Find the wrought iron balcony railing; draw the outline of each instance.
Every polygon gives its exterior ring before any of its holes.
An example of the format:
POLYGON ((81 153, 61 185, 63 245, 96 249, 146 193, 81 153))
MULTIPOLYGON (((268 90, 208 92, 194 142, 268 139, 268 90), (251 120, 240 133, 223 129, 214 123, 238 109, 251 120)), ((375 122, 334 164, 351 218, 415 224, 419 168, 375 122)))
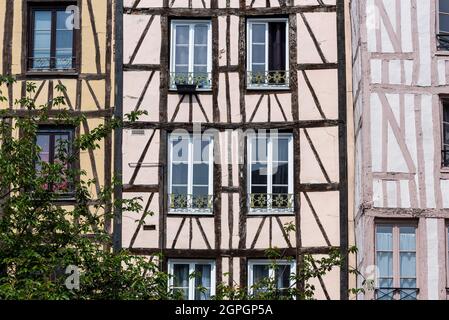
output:
POLYGON ((437 49, 440 51, 449 51, 449 34, 437 34, 437 49))
POLYGON ((274 194, 258 193, 254 193, 249 195, 249 200, 250 212, 270 212, 279 213, 286 212, 290 213, 294 211, 293 201, 295 196, 292 194, 274 194))
POLYGON ((175 90, 182 86, 192 86, 196 89, 201 90, 207 90, 211 89, 212 85, 211 83, 212 81, 211 73, 198 72, 186 73, 174 72, 170 74, 170 88, 175 90))
POLYGON ((61 70, 65 71, 74 69, 76 57, 70 56, 61 56, 57 57, 29 57, 29 69, 32 71, 56 71, 61 70))
POLYGON ((375 296, 376 300, 417 300, 419 292, 419 288, 377 288, 375 291, 375 296))
POLYGON ((169 204, 170 212, 175 213, 212 213, 213 209, 213 195, 205 195, 169 194, 169 204))
POLYGON ((247 71, 247 88, 288 88, 290 80, 290 72, 287 70, 274 70, 270 71, 261 72, 251 71, 247 71))

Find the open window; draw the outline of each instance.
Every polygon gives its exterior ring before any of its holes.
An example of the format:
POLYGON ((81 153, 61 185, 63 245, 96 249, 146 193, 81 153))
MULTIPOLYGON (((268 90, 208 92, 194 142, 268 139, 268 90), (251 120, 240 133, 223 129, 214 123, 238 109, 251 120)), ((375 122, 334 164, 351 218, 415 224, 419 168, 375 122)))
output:
POLYGON ((179 92, 193 92, 197 90, 211 90, 212 51, 211 46, 211 22, 208 20, 172 20, 171 25, 171 47, 170 88, 179 92))
POLYGON ((33 72, 74 72, 76 68, 76 40, 75 29, 73 23, 74 12, 70 8, 69 3, 52 2, 44 4, 34 4, 30 5, 29 14, 28 56, 27 63, 28 71, 33 72))
POLYGON ((247 87, 250 89, 277 88, 284 89, 289 87, 289 70, 288 47, 288 18, 271 18, 269 19, 247 19, 247 26, 248 37, 247 42, 247 87))

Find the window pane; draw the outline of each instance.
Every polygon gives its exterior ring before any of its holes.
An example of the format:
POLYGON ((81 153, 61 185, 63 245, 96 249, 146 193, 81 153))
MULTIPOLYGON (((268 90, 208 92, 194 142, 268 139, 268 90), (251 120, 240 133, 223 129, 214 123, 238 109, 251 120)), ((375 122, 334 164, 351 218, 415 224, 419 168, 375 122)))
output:
MULTIPOLYGON (((177 195, 187 195, 187 186, 173 186, 172 189, 172 194, 177 195)), ((180 200, 185 200, 185 197, 182 198, 184 199, 177 199, 180 200)))
POLYGON ((252 60, 253 64, 265 64, 266 58, 266 54, 265 45, 255 44, 253 44, 252 47, 252 60))
MULTIPOLYGON (((272 192, 274 195, 283 194, 285 195, 288 194, 288 186, 273 186, 272 188, 272 192)), ((287 199, 287 197, 284 198, 287 199)))
POLYGON ((400 230, 400 250, 403 251, 415 251, 416 249, 415 228, 413 227, 401 227, 400 230))
POLYGON ((253 284, 257 284, 265 279, 267 279, 269 276, 269 266, 267 265, 253 265, 253 284))
POLYGON ((267 156, 268 140, 265 138, 254 138, 251 140, 252 150, 252 159, 249 159, 253 162, 260 161, 267 161, 267 156))
POLYGON ((186 300, 189 298, 189 265, 187 264, 175 264, 173 267, 173 288, 175 292, 180 292, 178 293, 182 294, 182 298, 186 300))
MULTIPOLYGON (((267 186, 252 186, 251 189, 251 193, 256 194, 266 194, 267 192, 267 186)), ((266 199, 266 197, 263 198, 266 199)))
POLYGON ((195 46, 194 55, 194 64, 196 65, 205 66, 207 69, 207 46, 195 46))
POLYGON ((289 159, 289 143, 288 139, 273 139, 273 160, 276 161, 288 161, 289 159))
POLYGON ((195 138, 194 141, 194 161, 201 161, 208 162, 209 160, 209 148, 210 140, 203 140, 195 138))
POLYGON ((48 135, 38 135, 37 138, 37 145, 40 147, 41 151, 39 154, 41 162, 49 162, 50 160, 49 155, 50 157, 50 136, 48 135))
POLYGON ((439 20, 440 32, 445 33, 445 32, 449 32, 449 15, 445 14, 440 14, 439 20))
POLYGON ((439 0, 439 10, 440 12, 444 12, 448 13, 449 11, 449 1, 445 0, 439 0))
POLYGON ((207 164, 202 163, 200 164, 194 164, 193 167, 193 184, 196 185, 209 185, 209 165, 207 164))
POLYGON ((207 264, 196 264, 195 267, 195 300, 206 300, 210 299, 211 289, 211 265, 207 264))
POLYGON ((264 24, 252 24, 252 39, 253 43, 261 43, 265 44, 266 38, 266 25, 264 24))
POLYGON ((176 72, 177 76, 182 76, 176 80, 180 82, 187 81, 187 78, 185 76, 188 72, 188 66, 182 66, 176 65, 175 68, 175 74, 176 72))
POLYGON ((172 142, 173 148, 172 157, 172 161, 179 162, 177 161, 181 161, 185 162, 188 161, 188 151, 189 139, 188 137, 180 136, 181 137, 176 137, 174 141, 172 142))
POLYGON ((393 286, 393 278, 380 278, 379 281, 379 287, 382 288, 392 288, 393 286))
POLYGON ((208 29, 208 25, 204 24, 200 24, 202 25, 196 25, 195 27, 195 31, 194 44, 198 44, 207 45, 207 39, 208 29))
POLYGON ((175 64, 178 65, 188 65, 189 63, 189 48, 186 46, 176 46, 176 55, 175 64))
POLYGON ((71 15, 72 14, 62 11, 57 11, 57 19, 56 42, 56 68, 63 69, 72 68, 73 44, 73 29, 71 30, 67 29, 66 23, 71 15))
POLYGON ((377 265, 379 269, 379 276, 382 278, 388 278, 393 276, 393 253, 389 252, 377 252, 377 265))
POLYGON ((184 163, 180 164, 173 164, 172 166, 173 170, 172 175, 172 184, 181 185, 187 185, 188 181, 188 164, 184 163))
POLYGON ((253 81, 255 83, 265 83, 266 78, 265 77, 265 73, 266 69, 265 64, 254 64, 252 65, 253 81))
POLYGON ((379 251, 392 251, 392 244, 393 234, 392 236, 393 228, 390 226, 378 226, 376 230, 376 250, 379 251))
POLYGON ((176 44, 189 44, 189 26, 176 26, 176 44))
POLYGON ((69 149, 69 135, 67 134, 56 134, 55 137, 55 155, 62 155, 67 156, 69 149))
POLYGON ((266 185, 267 183, 267 164, 255 163, 251 165, 252 170, 251 175, 251 179, 252 185, 266 185))
POLYGON ((288 185, 288 163, 280 164, 273 163, 273 185, 280 185, 278 184, 284 185, 288 185))
POLYGON ((33 55, 33 68, 43 68, 47 69, 50 68, 51 33, 51 29, 52 13, 49 11, 35 11, 34 14, 35 21, 34 22, 34 32, 33 55))
POLYGON ((401 277, 404 278, 416 278, 416 254, 407 252, 407 253, 402 252, 401 254, 400 252, 400 269, 401 277))
POLYGON ((275 271, 275 273, 276 285, 278 289, 285 289, 290 287, 290 283, 291 269, 290 265, 279 265, 275 271))
POLYGON ((196 196, 203 197, 208 195, 208 187, 202 187, 194 186, 193 189, 193 195, 196 196))

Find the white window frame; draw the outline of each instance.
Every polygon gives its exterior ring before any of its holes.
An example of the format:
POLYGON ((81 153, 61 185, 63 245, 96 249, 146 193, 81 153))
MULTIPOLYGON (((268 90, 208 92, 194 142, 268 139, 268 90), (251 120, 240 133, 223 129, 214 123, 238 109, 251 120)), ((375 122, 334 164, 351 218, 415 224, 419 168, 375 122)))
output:
POLYGON ((211 280, 210 297, 215 296, 216 292, 216 264, 214 260, 206 260, 184 259, 170 259, 168 262, 168 271, 170 276, 169 279, 169 291, 173 290, 173 283, 174 265, 179 264, 189 264, 189 294, 188 300, 195 300, 195 277, 190 277, 195 271, 195 266, 198 264, 207 264, 211 266, 211 280))
MULTIPOLYGON (((394 220, 390 222, 386 221, 379 221, 374 224, 374 262, 377 266, 377 253, 381 251, 377 247, 377 227, 392 227, 392 254, 393 263, 392 268, 393 285, 393 289, 395 288, 408 289, 406 288, 401 288, 400 282, 402 278, 400 270, 400 256, 401 252, 405 252, 400 249, 400 227, 409 227, 415 229, 415 260, 416 258, 415 270, 416 278, 415 278, 417 289, 419 289, 420 283, 420 271, 419 266, 420 256, 419 249, 418 245, 420 240, 419 237, 419 231, 418 224, 414 222, 394 220)), ((393 300, 397 300, 401 294, 398 293, 393 293, 393 300)), ((378 280, 380 275, 378 275, 376 283, 375 282, 376 289, 380 289, 378 280)), ((418 301, 420 296, 420 292, 417 292, 416 294, 418 301)))
MULTIPOLYGON (((267 194, 272 194, 273 185, 272 180, 273 164, 272 143, 273 137, 268 133, 256 133, 248 135, 247 152, 247 190, 249 195, 251 195, 252 177, 251 172, 252 162, 252 145, 253 139, 264 138, 268 138, 267 151, 267 194)), ((293 166, 294 158, 293 153, 294 149, 293 142, 293 133, 277 133, 277 137, 282 138, 288 137, 288 194, 294 194, 294 181, 293 166)), ((292 207, 287 209, 274 209, 266 208, 268 209, 251 208, 250 203, 250 197, 248 196, 248 214, 264 214, 269 215, 290 214, 294 214, 294 199, 292 199, 292 207)))
MULTIPOLYGON (((193 143, 194 139, 202 139, 206 138, 209 139, 209 171, 208 192, 208 196, 214 196, 213 186, 214 182, 213 171, 214 139, 213 135, 205 134, 200 134, 174 133, 176 134, 170 133, 168 139, 169 150, 168 151, 168 194, 171 195, 173 187, 172 184, 173 160, 173 147, 172 143, 176 138, 181 137, 188 139, 188 171, 187 194, 189 195, 193 194, 193 168, 194 160, 193 143)), ((208 209, 206 208, 192 208, 180 209, 170 208, 170 203, 168 203, 169 214, 196 214, 213 215, 213 208, 208 209)), ((170 202, 170 199, 167 200, 170 202)))
POLYGON ((256 265, 264 265, 269 267, 269 278, 274 280, 275 274, 275 270, 272 266, 274 262, 277 265, 282 266, 289 265, 291 269, 290 277, 290 287, 294 285, 295 281, 292 279, 292 275, 296 275, 296 261, 292 260, 291 261, 287 260, 275 260, 277 261, 269 260, 248 260, 248 290, 249 294, 253 294, 253 289, 252 287, 254 284, 253 267, 256 265))
MULTIPOLYGON (((289 18, 248 18, 247 21, 247 73, 252 72, 252 32, 252 28, 253 24, 265 24, 265 65, 268 69, 269 61, 269 47, 268 43, 269 37, 269 31, 268 24, 271 22, 286 22, 286 55, 285 59, 286 63, 286 72, 288 76, 289 70, 289 18)), ((247 89, 271 89, 276 88, 282 90, 282 89, 286 90, 289 89, 289 81, 284 85, 277 85, 275 86, 268 83, 262 85, 258 84, 253 84, 247 81, 247 89)), ((270 71, 269 69, 264 71, 270 71)))
MULTIPOLYGON (((194 70, 194 34, 195 25, 200 24, 208 24, 207 47, 207 72, 210 78, 209 81, 211 81, 212 63, 212 25, 210 20, 172 20, 171 23, 170 66, 170 74, 175 73, 176 58, 176 26, 189 26, 189 53, 188 72, 193 74, 194 70)), ((212 90, 212 86, 209 88, 198 88, 197 91, 208 91, 212 90)), ((171 86, 170 89, 176 89, 176 87, 171 86)))

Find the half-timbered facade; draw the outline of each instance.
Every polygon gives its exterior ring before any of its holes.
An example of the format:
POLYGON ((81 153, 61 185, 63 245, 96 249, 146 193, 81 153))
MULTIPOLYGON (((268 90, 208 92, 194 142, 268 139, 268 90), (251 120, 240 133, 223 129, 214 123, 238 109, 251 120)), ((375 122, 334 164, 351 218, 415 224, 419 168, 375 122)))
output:
POLYGON ((448 106, 446 98, 449 91, 448 21, 449 1, 441 0, 424 1, 414 0, 397 1, 377 0, 351 1, 353 44, 354 117, 356 136, 356 235, 359 252, 358 267, 367 277, 377 274, 376 291, 369 290, 361 299, 446 299, 448 273, 447 269, 449 201, 448 150, 448 106))
MULTIPOLYGON (((13 103, 25 95, 27 81, 37 84, 34 99, 37 105, 49 103, 49 120, 39 128, 37 142, 42 149, 41 156, 43 161, 54 161, 54 146, 56 140, 69 140, 102 124, 112 116, 114 95, 112 83, 113 79, 113 0, 75 0, 71 1, 3 0, 0 4, 0 63, 2 75, 11 75, 17 80, 14 84, 2 90, 8 98, 8 102, 0 104, 1 109, 10 109, 12 114, 27 116, 27 111, 13 103), (75 116, 84 115, 85 119, 80 127, 62 127, 53 120, 64 109, 67 114, 75 116), (66 106, 52 106, 52 99, 61 94, 55 89, 59 84, 66 87, 64 94, 66 106)), ((95 196, 102 187, 110 187, 112 178, 112 137, 107 137, 101 144, 101 148, 94 151, 79 152, 75 166, 86 171, 88 179, 94 179, 95 183, 92 191, 95 196)), ((75 205, 74 196, 69 194, 57 202, 62 205, 75 205)), ((112 220, 107 220, 104 225, 108 231, 112 231, 112 220)), ((105 209, 111 212, 113 206, 107 205, 105 209)))
MULTIPOLYGON (((122 171, 124 198, 143 197, 144 207, 139 217, 127 212, 117 212, 117 224, 122 224, 122 234, 116 238, 125 248, 142 255, 163 254, 163 267, 174 275, 172 286, 183 291, 186 299, 202 299, 214 294, 216 284, 223 282, 247 287, 263 276, 275 275, 268 265, 265 249, 277 247, 286 259, 281 263, 289 275, 300 268, 304 254, 323 255, 334 247, 346 254, 348 245, 348 220, 344 0, 123 0, 123 30, 117 31, 117 40, 123 35, 123 60, 120 65, 123 70, 123 93, 118 99, 123 98, 123 113, 141 109, 149 112, 136 123, 126 123, 122 135, 122 151, 117 161, 122 171), (208 289, 202 296, 195 289, 200 283, 208 289), (204 275, 199 279, 187 277, 194 270, 204 275), (284 228, 291 223, 295 228, 284 228)), ((337 269, 316 281, 318 298, 327 299, 347 298, 348 280, 347 263, 337 269)), ((281 289, 289 286, 288 279, 277 279, 281 289)))

